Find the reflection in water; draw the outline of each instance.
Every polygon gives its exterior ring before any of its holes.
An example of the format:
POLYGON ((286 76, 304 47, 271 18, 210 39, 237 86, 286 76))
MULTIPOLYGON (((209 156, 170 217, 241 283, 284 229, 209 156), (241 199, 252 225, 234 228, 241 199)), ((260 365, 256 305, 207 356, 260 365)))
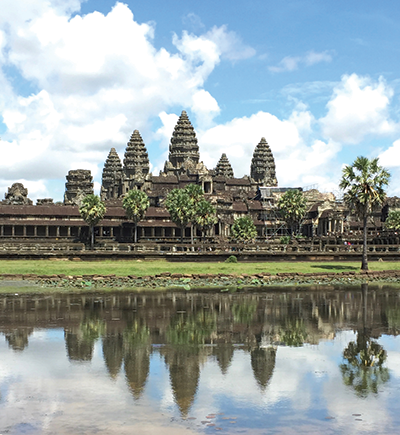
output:
POLYGON ((362 312, 363 324, 361 329, 357 331, 357 337, 356 341, 351 341, 345 349, 343 353, 343 357, 346 362, 340 366, 343 378, 345 384, 352 387, 359 396, 365 397, 371 392, 377 394, 379 386, 385 383, 389 380, 389 371, 383 365, 387 357, 387 353, 377 341, 371 338, 371 331, 368 325, 367 313, 368 307, 368 284, 361 285, 362 295, 362 303, 363 301, 362 312))
MULTIPOLYGON (((29 342, 37 346, 44 331, 64 331, 64 355, 53 361, 48 357, 48 364, 62 365, 60 358, 64 358, 67 364, 60 377, 87 370, 87 374, 78 378, 83 382, 100 363, 108 375, 103 379, 97 370, 97 382, 108 382, 112 384, 103 390, 105 404, 115 401, 123 411, 127 402, 121 402, 124 387, 133 406, 149 403, 152 410, 162 408, 165 415, 175 415, 168 398, 175 404, 179 416, 193 422, 193 428, 205 428, 191 419, 191 415, 216 403, 227 413, 242 414, 242 426, 236 423, 237 430, 264 428, 266 414, 275 401, 277 406, 282 395, 294 414, 299 412, 295 395, 305 388, 296 377, 308 366, 306 389, 317 389, 320 381, 310 384, 317 373, 325 373, 327 384, 331 378, 336 390, 352 388, 354 400, 369 400, 369 396, 380 397, 397 382, 397 376, 389 371, 390 358, 381 341, 400 333, 400 292, 389 288, 373 289, 365 287, 353 291, 333 289, 308 292, 292 291, 249 294, 178 293, 144 294, 127 293, 82 295, 78 294, 42 296, 4 296, 0 301, 0 331, 5 337, 11 361, 35 349, 29 342), (317 354, 323 351, 323 343, 332 343, 338 353, 324 371, 316 368, 317 354), (349 337, 341 346, 334 340, 337 335, 349 337), (106 395, 115 390, 116 398, 110 399, 106 395), (169 393, 159 388, 169 384, 169 393), (240 398, 240 406, 234 404, 236 397, 240 398), (260 401, 255 408, 253 403, 258 396, 260 401)), ((11 400, 3 373, 7 372, 5 358, 0 364, 0 412, 11 400)), ((273 418, 269 415, 270 428, 283 422, 278 411, 273 418)), ((29 353, 29 358, 40 358, 40 346, 36 353, 29 353)), ((121 418, 127 421, 133 416, 124 414, 121 418)), ((329 416, 334 411, 326 409, 325 414, 329 416)), ((330 361, 328 354, 321 361, 330 361)), ((83 404, 89 399, 80 398, 83 404)), ((203 420, 208 416, 198 415, 203 420)))

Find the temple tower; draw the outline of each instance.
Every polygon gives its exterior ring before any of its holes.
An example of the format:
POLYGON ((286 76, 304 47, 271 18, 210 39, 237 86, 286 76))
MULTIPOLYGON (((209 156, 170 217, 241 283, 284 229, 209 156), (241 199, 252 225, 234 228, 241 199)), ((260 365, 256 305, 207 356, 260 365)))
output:
POLYGON ((222 176, 228 178, 232 178, 234 177, 234 173, 231 165, 225 153, 223 153, 220 159, 217 164, 216 168, 215 169, 215 176, 222 176))
POLYGON ((184 171, 185 168, 190 166, 195 167, 199 162, 199 148, 196 134, 186 112, 187 111, 182 111, 181 115, 174 129, 169 148, 169 159, 165 165, 164 172, 167 174, 177 174, 184 171))
POLYGON ((65 187, 66 185, 66 190, 64 196, 64 205, 76 205, 80 206, 83 198, 89 194, 93 194, 93 180, 90 170, 77 169, 79 170, 70 170, 66 177, 67 181, 65 187))
POLYGON ((102 175, 101 198, 102 200, 114 198, 118 198, 120 194, 120 184, 123 177, 123 174, 121 161, 114 147, 111 149, 105 162, 102 175))
POLYGON ((130 140, 127 144, 124 159, 124 165, 123 169, 126 179, 133 180, 140 182, 143 182, 146 177, 149 173, 149 169, 150 167, 148 153, 142 138, 138 130, 134 130, 133 134, 131 136, 130 140))
POLYGON ((277 186, 278 184, 276 177, 276 170, 274 158, 270 148, 264 136, 256 147, 254 151, 252 160, 251 165, 251 173, 250 175, 254 182, 259 185, 270 186, 277 186))

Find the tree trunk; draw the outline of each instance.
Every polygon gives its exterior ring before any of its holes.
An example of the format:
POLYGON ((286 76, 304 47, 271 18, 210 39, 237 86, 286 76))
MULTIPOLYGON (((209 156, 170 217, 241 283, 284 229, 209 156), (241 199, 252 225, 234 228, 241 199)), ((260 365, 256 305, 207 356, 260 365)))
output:
POLYGON ((138 223, 134 222, 134 242, 136 245, 137 241, 137 224, 138 223))
POLYGON ((90 229, 90 247, 92 251, 94 248, 94 226, 91 226, 90 229))
POLYGON ((367 248, 367 216, 364 216, 363 219, 363 242, 362 261, 361 270, 368 270, 367 248))
POLYGON ((195 225, 191 224, 191 243, 193 246, 194 242, 194 226, 195 225))
POLYGON ((181 244, 183 244, 183 242, 184 232, 186 227, 181 227, 181 244))

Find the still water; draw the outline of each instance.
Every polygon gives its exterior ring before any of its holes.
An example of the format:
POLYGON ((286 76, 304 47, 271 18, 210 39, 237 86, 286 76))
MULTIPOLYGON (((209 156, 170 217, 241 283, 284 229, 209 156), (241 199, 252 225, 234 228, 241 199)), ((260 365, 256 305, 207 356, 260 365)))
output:
POLYGON ((21 296, 14 294, 0 296, 0 434, 208 434, 217 432, 231 434, 388 434, 399 433, 400 418, 400 291, 394 288, 365 286, 351 289, 336 288, 300 291, 288 288, 260 293, 135 293, 131 292, 21 296))

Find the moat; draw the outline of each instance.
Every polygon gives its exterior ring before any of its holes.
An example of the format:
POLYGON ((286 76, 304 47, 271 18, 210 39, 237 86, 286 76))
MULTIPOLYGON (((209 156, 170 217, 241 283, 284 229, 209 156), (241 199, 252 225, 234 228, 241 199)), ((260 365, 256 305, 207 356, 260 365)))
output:
POLYGON ((0 296, 0 433, 15 434, 151 434, 246 433, 257 434, 280 433, 326 433, 330 434, 369 433, 393 434, 400 423, 400 288, 382 284, 378 285, 297 290, 293 287, 259 293, 168 292, 154 293, 125 291, 121 292, 63 293, 40 295, 19 295, 17 285, 12 293, 0 296))

